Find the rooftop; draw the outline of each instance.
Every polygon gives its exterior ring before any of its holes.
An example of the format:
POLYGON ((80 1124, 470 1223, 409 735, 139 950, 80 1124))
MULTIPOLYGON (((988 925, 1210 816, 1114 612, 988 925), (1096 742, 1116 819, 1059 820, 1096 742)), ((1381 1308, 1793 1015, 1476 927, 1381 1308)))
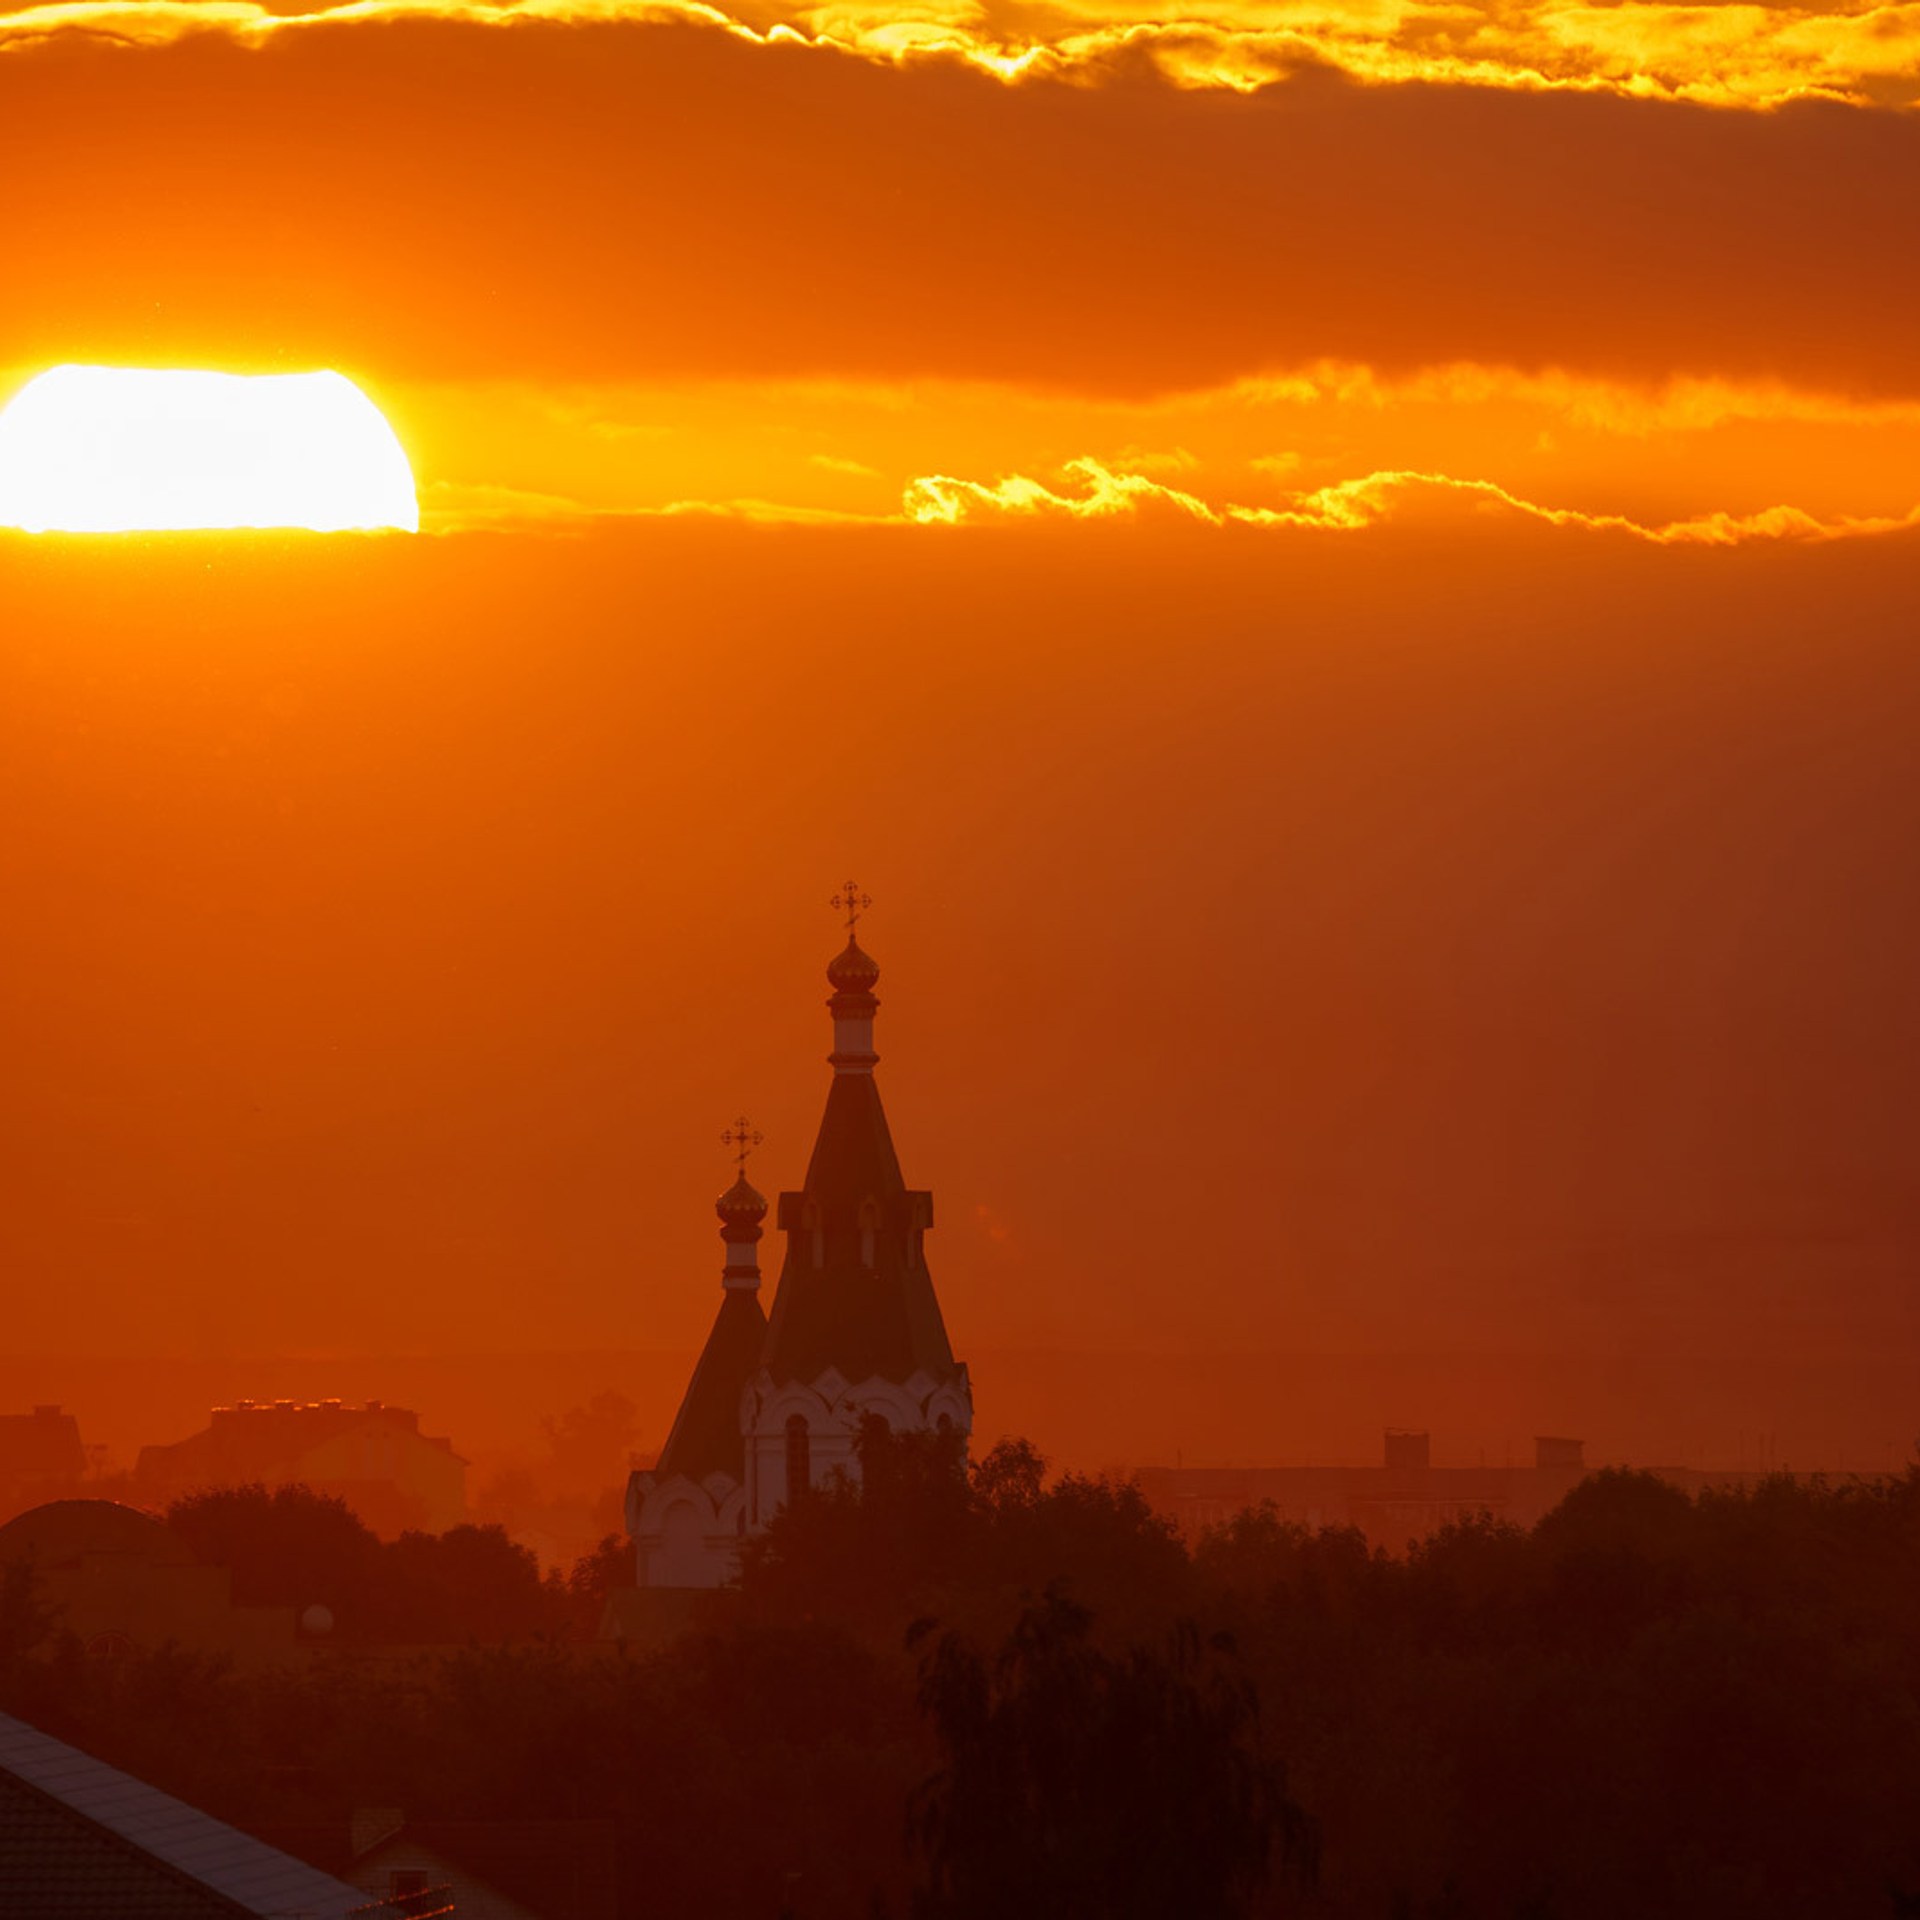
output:
POLYGON ((200 1916, 254 1916, 256 1920, 343 1920, 369 1904, 362 1892, 11 1716, 0 1715, 0 1909, 12 1920, 96 1920, 108 1914, 140 1915, 145 1920, 195 1920, 200 1916))

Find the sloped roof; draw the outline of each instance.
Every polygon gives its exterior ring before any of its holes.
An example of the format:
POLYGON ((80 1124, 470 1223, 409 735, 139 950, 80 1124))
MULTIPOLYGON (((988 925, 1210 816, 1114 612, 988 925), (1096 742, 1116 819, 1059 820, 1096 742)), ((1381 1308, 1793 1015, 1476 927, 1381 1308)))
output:
POLYGON ((209 1889, 102 1828, 26 1782, 0 1770, 0 1910, 12 1920, 99 1920, 108 1915, 140 1915, 142 1920, 233 1920, 252 1911, 209 1889))
POLYGON ((31 1559, 43 1570, 79 1565, 83 1556, 105 1554, 124 1556, 145 1565, 194 1566, 198 1560, 187 1542, 156 1516, 118 1502, 89 1499, 52 1501, 24 1512, 0 1527, 0 1561, 31 1559))
POLYGON ((826 1203, 842 1199, 856 1205, 868 1195, 878 1198, 905 1192, 905 1183, 894 1148, 876 1080, 871 1073, 835 1074, 805 1179, 805 1194, 826 1203))
POLYGON ((791 1253, 771 1326, 765 1365, 776 1381, 817 1379, 832 1368, 854 1383, 876 1378, 903 1383, 922 1371, 937 1377, 954 1371, 954 1359, 928 1273, 906 1273, 896 1261, 865 1269, 853 1261, 833 1262, 819 1269, 794 1271, 796 1260, 791 1253))
POLYGON ((21 1847, 0 1843, 0 1910, 11 1920, 91 1920, 111 1913, 175 1920, 175 1916, 303 1916, 303 1920, 340 1920, 368 1904, 366 1894, 13 1717, 0 1714, 0 1819, 21 1847))
POLYGON ((770 1321, 764 1363, 776 1380, 817 1378, 832 1366, 853 1382, 875 1377, 903 1382, 922 1370, 937 1375, 953 1371, 953 1355, 929 1272, 916 1255, 918 1230, 931 1222, 931 1197, 906 1189, 876 1082, 871 1074, 835 1074, 802 1193, 782 1196, 779 1223, 789 1238, 770 1321), (868 1258, 860 1220, 870 1205, 876 1220, 868 1258), (810 1218, 819 1220, 822 1259, 816 1266, 810 1218))
POLYGON ((654 1470, 659 1480, 682 1474, 696 1481, 718 1471, 738 1480, 744 1479, 744 1444, 739 1416, 743 1391, 761 1364, 768 1324, 755 1289, 727 1289, 672 1429, 654 1470))

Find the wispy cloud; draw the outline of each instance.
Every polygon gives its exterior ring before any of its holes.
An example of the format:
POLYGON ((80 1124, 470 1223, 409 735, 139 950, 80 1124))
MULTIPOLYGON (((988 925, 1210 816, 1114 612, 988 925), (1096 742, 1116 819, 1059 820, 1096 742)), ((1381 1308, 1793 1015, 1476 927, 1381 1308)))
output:
POLYGON ((422 489, 420 532, 443 535, 493 531, 580 533, 602 525, 645 519, 716 518, 756 524, 801 526, 883 522, 896 516, 861 515, 805 503, 772 501, 746 497, 674 500, 661 504, 614 506, 587 502, 567 495, 501 485, 441 482, 422 489))
POLYGON ((1413 511, 1456 511, 1528 521, 1577 534, 1617 535, 1660 547, 1735 547, 1759 541, 1821 543, 1894 534, 1920 527, 1920 505, 1904 513, 1821 516, 1785 502, 1748 512, 1714 509, 1663 521, 1534 501, 1491 481, 1409 469, 1383 470, 1284 495, 1280 505, 1208 500, 1197 493, 1086 457, 1065 463, 1056 485, 1018 473, 988 483, 943 475, 923 475, 907 485, 898 511, 861 513, 807 503, 747 497, 691 498, 638 507, 601 507, 561 495, 506 487, 441 483, 422 491, 422 532, 441 535, 491 531, 580 533, 599 525, 643 519, 710 518, 773 526, 943 527, 994 521, 1113 521, 1152 517, 1223 529, 1236 526, 1335 535, 1357 535, 1413 511))
POLYGON ((1145 66, 1182 88, 1255 92, 1308 68, 1331 69, 1365 83, 1421 82, 1529 91, 1606 92, 1629 97, 1765 110, 1805 99, 1908 106, 1920 101, 1920 4, 1827 8, 1752 5, 1580 4, 1459 5, 1453 0, 1306 0, 1294 6, 1202 0, 1173 19, 1134 17, 1122 1, 994 11, 973 5, 903 7, 877 0, 781 10, 744 0, 732 11, 691 0, 354 0, 277 12, 252 0, 50 0, 0 16, 0 49, 68 32, 151 46, 212 32, 254 41, 319 28, 430 19, 504 28, 531 23, 700 25, 765 46, 808 46, 892 65, 951 60, 1011 83, 1053 78, 1083 85, 1145 66))
POLYGON ((1481 511, 1514 515, 1558 528, 1623 535, 1659 546, 1734 546, 1757 540, 1826 541, 1899 532, 1920 525, 1920 506, 1902 515, 1819 517, 1785 503, 1745 514, 1718 510, 1655 524, 1618 514, 1548 506, 1521 497, 1492 482, 1410 470, 1380 471, 1290 495, 1282 506, 1211 503, 1194 494, 1085 458, 1068 462, 1061 472, 1076 490, 1066 491, 1019 474, 988 484, 945 476, 924 476, 910 483, 903 500, 903 514, 918 525, 953 525, 985 518, 1050 516, 1072 520, 1099 520, 1157 510, 1214 526, 1243 525, 1343 533, 1360 532, 1385 520, 1422 494, 1450 499, 1481 511))
POLYGON ((1920 400, 1865 398, 1772 380, 1739 380, 1682 375, 1655 382, 1619 381, 1558 369, 1529 371, 1483 362, 1444 363, 1395 376, 1355 362, 1324 361, 1243 379, 1199 397, 1216 406, 1345 407, 1377 411, 1406 406, 1526 406, 1590 432, 1632 437, 1678 432, 1700 432, 1739 422, 1875 428, 1920 428, 1920 400))
POLYGON ((821 453, 816 453, 808 456, 808 464, 821 471, 842 476, 861 478, 881 478, 879 469, 854 459, 821 453))

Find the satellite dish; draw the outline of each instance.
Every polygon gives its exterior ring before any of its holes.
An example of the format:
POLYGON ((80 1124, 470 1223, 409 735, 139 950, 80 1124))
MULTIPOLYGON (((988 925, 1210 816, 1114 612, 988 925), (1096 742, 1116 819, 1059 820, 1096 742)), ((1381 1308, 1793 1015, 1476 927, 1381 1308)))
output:
POLYGON ((335 1622, 333 1611, 323 1604, 315 1603, 307 1607, 300 1616, 300 1626, 304 1632, 316 1635, 325 1635, 333 1629, 335 1622))

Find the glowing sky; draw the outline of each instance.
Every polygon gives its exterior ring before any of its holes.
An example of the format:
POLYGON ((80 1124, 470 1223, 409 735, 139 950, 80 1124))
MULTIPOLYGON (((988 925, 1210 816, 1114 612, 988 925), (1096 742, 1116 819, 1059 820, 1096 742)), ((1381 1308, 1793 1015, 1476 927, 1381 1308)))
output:
MULTIPOLYGON (((394 425, 419 481, 422 541, 183 555, 0 542, 0 779, 27 832, 0 849, 15 998, 0 1252, 30 1288, 19 1341, 82 1347, 104 1320, 132 1351, 697 1346, 711 1309, 708 1133, 745 1101, 795 1178, 818 1097, 825 892, 850 869, 875 891, 887 1082, 911 1176, 942 1195, 936 1267, 960 1348, 1719 1356, 1700 1403, 1723 1428, 1768 1421, 1788 1354, 1830 1365, 1794 1415, 1812 1446, 1903 1418, 1849 1375, 1920 1332, 1918 1190, 1904 1105, 1920 1049, 1911 979, 1920 418, 1920 9, 1523 5, 760 7, 72 2, 0 13, 1 220, 0 395, 53 363, 347 370, 394 425)), ((1645 1451, 1695 1445, 1678 1410, 1539 1404, 1516 1361, 1481 1436, 1587 1427, 1645 1451)), ((1154 1432, 1190 1455, 1272 1452, 1277 1414, 1195 1388, 1154 1432)))

